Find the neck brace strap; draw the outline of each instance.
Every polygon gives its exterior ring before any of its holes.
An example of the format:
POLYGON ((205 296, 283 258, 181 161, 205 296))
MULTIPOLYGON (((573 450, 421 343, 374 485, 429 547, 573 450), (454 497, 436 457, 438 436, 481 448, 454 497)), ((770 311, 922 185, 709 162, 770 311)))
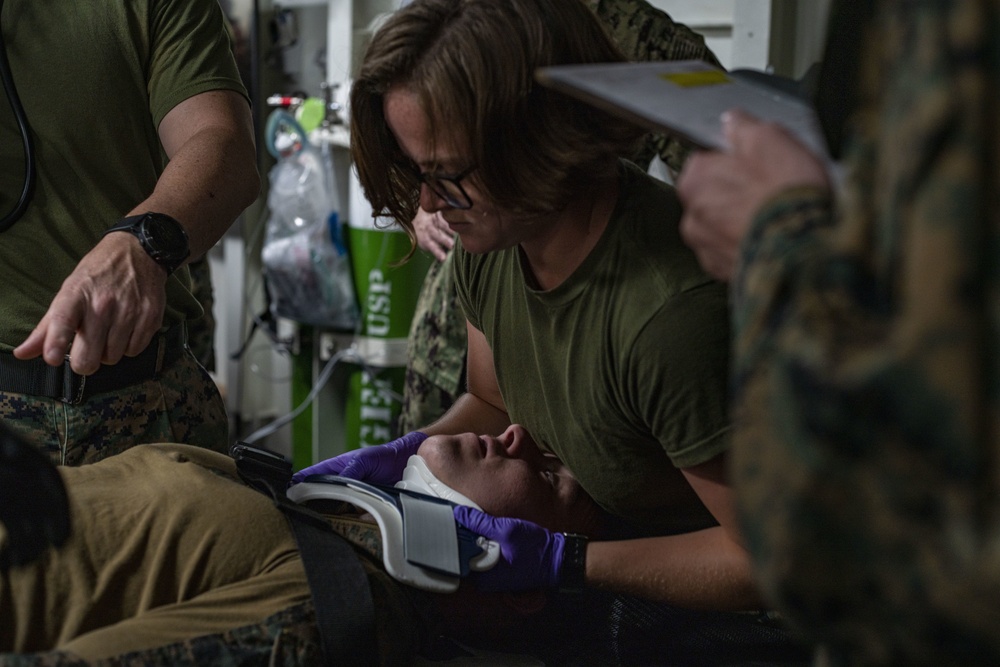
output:
POLYGON ((452 509, 460 498, 471 504, 470 500, 444 485, 432 475, 421 458, 413 455, 409 462, 414 468, 397 487, 386 487, 332 475, 313 475, 288 489, 287 497, 298 503, 320 500, 344 501, 371 514, 379 526, 383 543, 383 563, 390 576, 405 584, 433 592, 449 593, 457 590, 461 578, 471 570, 487 570, 499 560, 499 545, 473 533, 455 522, 452 509), (419 487, 435 492, 430 494, 415 489, 419 487), (436 493, 444 493, 452 498, 439 498, 436 493))

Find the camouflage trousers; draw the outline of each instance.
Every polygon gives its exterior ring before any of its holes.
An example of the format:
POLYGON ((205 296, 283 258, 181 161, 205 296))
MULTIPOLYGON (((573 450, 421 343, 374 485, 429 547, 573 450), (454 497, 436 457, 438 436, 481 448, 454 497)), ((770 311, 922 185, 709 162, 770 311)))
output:
MULTIPOLYGON (((88 661, 63 651, 51 651, 27 654, 0 654, 0 667, 175 667, 183 665, 211 665, 215 667, 305 667, 323 664, 321 643, 312 601, 290 607, 271 616, 258 624, 243 626, 226 632, 202 636, 152 649, 144 650, 104 659, 88 661)), ((394 599, 380 598, 376 586, 373 591, 376 604, 376 631, 379 664, 389 666, 411 663, 418 644, 410 607, 396 608, 394 599), (402 617, 402 613, 411 614, 410 618, 402 617)))
POLYGON ((322 664, 321 651, 312 602, 305 602, 273 615, 258 625, 244 626, 227 632, 203 636, 153 649, 135 652, 102 660, 88 661, 62 651, 25 654, 0 654, 0 667, 164 667, 180 665, 212 665, 218 667, 235 667, 266 666, 287 667, 322 664))
POLYGON ((191 280, 191 290, 192 294, 202 306, 204 312, 203 317, 187 321, 188 334, 188 345, 201 365, 210 372, 216 371, 215 339, 216 323, 214 316, 214 294, 210 264, 207 255, 188 264, 191 280))
POLYGON ((215 383, 189 350, 184 350, 177 358, 162 369, 157 377, 119 390, 97 394, 75 406, 59 400, 22 394, 0 392, 0 418, 6 426, 40 448, 56 465, 78 465, 95 462, 142 443, 175 442, 191 444, 226 453, 229 447, 228 419, 222 398, 215 383))

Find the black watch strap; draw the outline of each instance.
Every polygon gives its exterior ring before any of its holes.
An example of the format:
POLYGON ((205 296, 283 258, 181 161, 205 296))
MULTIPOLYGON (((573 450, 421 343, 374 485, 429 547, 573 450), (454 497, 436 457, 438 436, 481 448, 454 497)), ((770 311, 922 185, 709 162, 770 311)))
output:
POLYGON ((189 239, 184 227, 175 219, 163 213, 147 212, 142 214, 125 217, 105 231, 104 235, 116 232, 128 232, 137 238, 145 252, 170 275, 187 259, 190 253, 189 239))
POLYGON ((589 540, 585 535, 570 533, 563 533, 565 542, 564 546, 563 559, 560 569, 558 587, 561 592, 582 592, 585 587, 586 563, 586 553, 589 540))

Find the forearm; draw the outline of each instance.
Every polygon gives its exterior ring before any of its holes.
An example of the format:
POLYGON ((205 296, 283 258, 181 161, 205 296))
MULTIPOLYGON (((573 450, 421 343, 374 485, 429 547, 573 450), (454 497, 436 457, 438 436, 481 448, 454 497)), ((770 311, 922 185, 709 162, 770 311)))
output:
POLYGON ((200 257, 217 242, 236 218, 255 198, 259 190, 259 181, 252 144, 248 144, 240 133, 212 127, 195 134, 170 161, 151 195, 132 209, 130 215, 150 211, 163 212, 177 219, 185 227, 190 239, 192 259, 200 257))
POLYGON ((720 526, 692 533, 614 542, 593 542, 588 545, 586 561, 586 581, 588 586, 658 600, 685 608, 714 610, 747 610, 761 608, 761 602, 752 579, 749 560, 746 551, 732 540, 720 526))
POLYGON ((199 94, 177 105, 162 120, 158 131, 169 162, 149 197, 136 205, 130 213, 135 214, 150 211, 165 213, 175 218, 185 227, 190 239, 191 259, 199 258, 220 238, 240 213, 257 197, 260 187, 252 120, 246 100, 238 93, 221 90, 199 94))
POLYGON ((429 435, 442 434, 457 434, 470 432, 480 434, 500 435, 511 423, 508 414, 475 395, 471 393, 466 393, 460 397, 450 409, 439 419, 432 424, 421 430, 429 435))
POLYGON ((967 273, 966 258, 949 254, 976 236, 974 215, 946 226, 936 212, 948 208, 933 195, 952 196, 953 192, 924 180, 919 195, 900 189, 899 198, 876 210, 845 196, 836 225, 836 240, 823 230, 824 215, 810 216, 820 227, 810 232, 808 209, 802 209, 798 226, 792 208, 763 229, 734 287, 735 350, 733 477, 763 594, 793 617, 830 623, 829 609, 838 606, 845 618, 868 627, 876 620, 860 616, 867 603, 857 592, 873 586, 892 592, 882 599, 899 611, 914 608, 906 580, 916 580, 924 563, 935 562, 935 551, 969 519, 960 515, 974 486, 968 473, 982 464, 967 456, 975 451, 982 396, 977 394, 981 365, 976 318, 956 296, 977 280, 967 273), (922 254, 921 260, 901 262, 903 246, 922 254))

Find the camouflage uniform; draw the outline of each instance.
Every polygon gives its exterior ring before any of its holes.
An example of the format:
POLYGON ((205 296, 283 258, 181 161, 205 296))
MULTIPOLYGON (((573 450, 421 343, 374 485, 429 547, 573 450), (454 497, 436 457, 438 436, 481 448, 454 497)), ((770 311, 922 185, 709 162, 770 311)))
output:
POLYGON ((64 651, 47 651, 39 653, 0 654, 0 667, 168 667, 178 665, 213 665, 219 667, 243 667, 258 666, 293 667, 322 664, 321 651, 312 602, 307 602, 276 613, 258 625, 245 626, 223 633, 203 636, 153 649, 135 652, 106 659, 88 661, 64 651))
POLYGON ((223 452, 229 449, 228 417, 216 384, 195 359, 190 349, 178 352, 178 358, 166 364, 157 377, 118 390, 97 394, 76 406, 56 399, 0 391, 0 418, 6 426, 40 448, 57 465, 78 465, 95 462, 141 443, 158 442, 184 442, 223 452))
MULTIPOLYGON (((653 7, 644 0, 583 0, 595 13, 604 24, 613 40, 630 61, 654 61, 700 59, 721 67, 720 63, 706 45, 703 37, 686 26, 675 22, 665 13, 653 7)), ((654 155, 658 155, 674 174, 678 173, 690 149, 684 144, 666 135, 651 135, 633 161, 646 169, 654 155)))
MULTIPOLYGON (((442 415, 464 391, 466 340, 466 321, 457 299, 451 274, 452 253, 445 260, 430 267, 424 281, 409 334, 408 361, 398 431, 404 433, 426 426, 442 415)), ((705 44, 703 37, 642 0, 583 0, 605 25, 612 38, 629 59, 639 61, 702 59, 717 65, 718 61, 705 44)), ((659 155, 671 171, 678 172, 689 149, 678 141, 662 135, 650 135, 643 148, 633 161, 646 169, 654 155, 659 155)))
MULTIPOLYGON (((831 44, 846 31, 859 51, 857 76, 847 76, 842 98, 858 100, 844 127, 845 182, 833 207, 821 192, 787 192, 762 210, 752 225, 733 286, 735 351, 733 469, 747 545, 752 553, 764 593, 801 628, 826 646, 825 665, 1000 665, 1000 529, 997 524, 1000 415, 1000 200, 1000 3, 993 0, 871 2, 872 13, 853 25, 832 23, 831 44)), ((849 12, 855 0, 845 0, 833 10, 849 12)))
POLYGON ((188 321, 188 344, 199 363, 208 371, 213 373, 216 369, 215 338, 216 322, 214 316, 214 294, 210 262, 207 255, 188 264, 191 276, 191 292, 202 306, 205 314, 200 318, 188 321))
POLYGON ((78 405, 65 404, 59 400, 9 392, 0 392, 0 420, 43 450, 55 465, 78 465, 95 462, 140 443, 159 442, 183 442, 226 453, 230 445, 228 419, 218 387, 206 370, 205 361, 214 364, 214 319, 211 312, 213 299, 208 260, 204 258, 190 264, 193 293, 205 309, 205 316, 187 325, 187 349, 178 352, 176 360, 168 355, 156 378, 115 391, 96 395, 78 405), (98 421, 91 418, 93 414, 102 415, 98 421))
MULTIPOLYGON (((123 380, 103 384, 121 389, 96 394, 81 404, 69 405, 50 397, 57 391, 33 386, 57 378, 49 371, 15 361, 10 353, 42 318, 63 282, 95 246, 108 226, 150 195, 163 172, 165 160, 156 128, 163 116, 185 98, 220 89, 247 96, 222 31, 222 13, 217 4, 193 0, 171 3, 171 10, 162 12, 161 3, 139 1, 113 4, 73 3, 45 6, 25 0, 7 0, 4 12, 17 14, 21 23, 41 28, 9 50, 12 69, 24 72, 27 84, 19 93, 33 125, 39 158, 35 197, 19 222, 5 231, 0 252, 4 286, 0 324, 0 354, 7 369, 0 398, 0 419, 41 446, 56 463, 77 464, 96 460, 142 441, 179 440, 224 450, 229 442, 226 410, 217 389, 177 336, 168 348, 171 362, 158 365, 158 378, 122 387, 129 379, 142 380, 153 372, 124 376, 134 364, 124 361, 98 373, 123 380), (85 86, 75 90, 73 111, 50 103, 78 80, 102 80, 102 87, 85 86), (35 71, 60 72, 61 78, 26 74, 35 71)), ((20 147, 13 115, 0 102, 0 209, 5 210, 21 188, 20 163, 20 147)), ((163 325, 174 331, 199 313, 198 300, 190 293, 189 267, 181 267, 165 281, 163 325)), ((88 378, 91 387, 102 382, 100 376, 88 378)))

